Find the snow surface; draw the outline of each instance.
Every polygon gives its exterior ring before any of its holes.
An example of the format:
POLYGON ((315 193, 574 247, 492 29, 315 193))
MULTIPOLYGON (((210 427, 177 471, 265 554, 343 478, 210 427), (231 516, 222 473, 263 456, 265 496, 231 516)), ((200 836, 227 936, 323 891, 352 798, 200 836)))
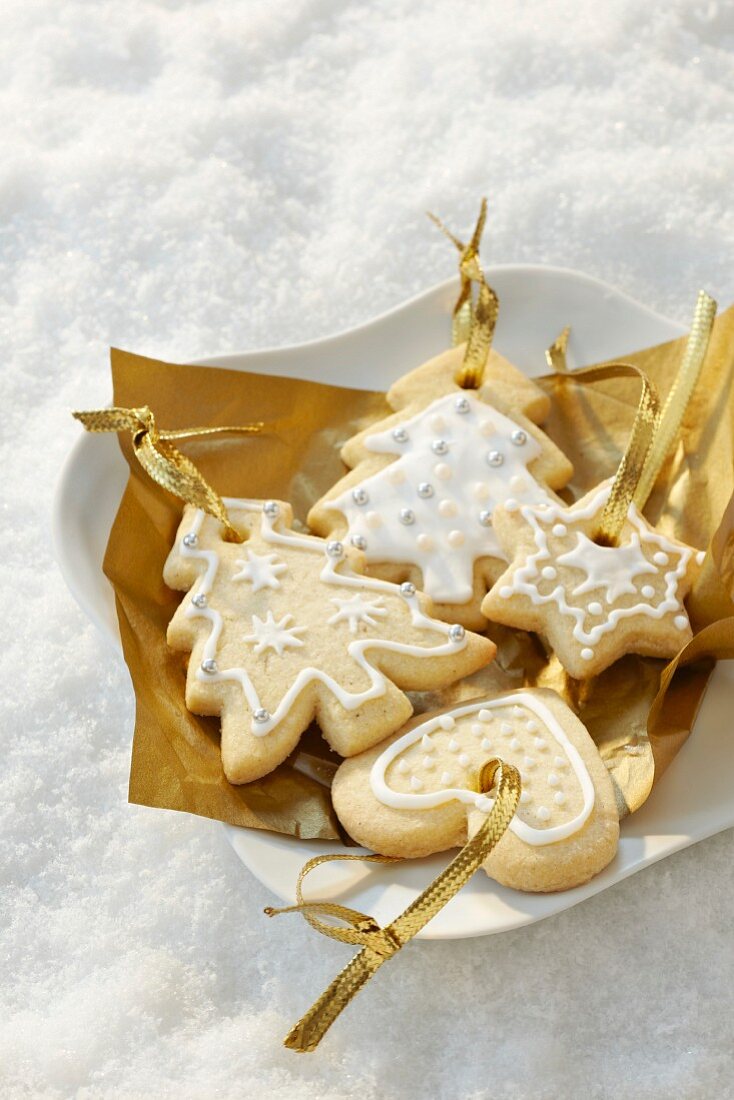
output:
POLYGON ((732 180, 734 7, 722 0, 502 0, 228 2, 224 0, 3 0, 1 40, 3 156, 0 165, 4 552, 4 747, 0 781, 2 891, 0 1095, 10 1097, 341 1098, 647 1098, 731 1096, 733 833, 719 835, 538 926, 484 941, 413 945, 359 996, 315 1055, 300 1058, 280 1047, 281 1036, 350 955, 291 917, 269 922, 260 912, 273 899, 241 867, 218 826, 125 804, 133 696, 127 679, 66 592, 54 564, 48 531, 54 479, 77 430, 67 413, 108 399, 108 344, 174 360, 312 338, 367 318, 452 273, 453 255, 422 213, 435 208, 457 228, 470 226, 482 192, 492 200, 487 260, 554 262, 597 274, 684 322, 699 284, 727 305, 734 297, 732 180))

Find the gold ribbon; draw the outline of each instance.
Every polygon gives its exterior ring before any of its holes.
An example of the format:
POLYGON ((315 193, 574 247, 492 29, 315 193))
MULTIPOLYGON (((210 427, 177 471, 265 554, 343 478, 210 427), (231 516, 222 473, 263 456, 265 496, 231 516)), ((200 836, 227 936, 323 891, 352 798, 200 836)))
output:
POLYGON ((429 213, 430 218, 455 246, 460 254, 459 269, 461 281, 460 292, 453 310, 452 331, 452 341, 455 346, 466 343, 463 361, 454 379, 462 388, 477 389, 481 386, 498 315, 499 305, 496 293, 486 282, 479 256, 479 250, 487 213, 487 199, 482 198, 480 212, 470 241, 466 245, 449 231, 438 217, 429 213), (474 284, 478 285, 476 302, 473 295, 474 284))
POLYGON ((705 358, 716 310, 716 302, 700 290, 689 336, 678 373, 661 412, 657 391, 651 379, 639 368, 630 364, 618 363, 569 371, 566 358, 567 343, 570 330, 567 326, 546 352, 546 361, 559 377, 589 383, 624 377, 636 377, 641 384, 641 393, 630 437, 615 476, 609 497, 602 512, 594 538, 601 545, 616 545, 632 503, 642 512, 663 465, 678 434, 683 417, 705 358))
POLYGON ((481 792, 489 791, 496 777, 497 783, 494 805, 477 832, 452 861, 414 901, 391 923, 383 928, 370 916, 337 903, 319 902, 309 903, 303 901, 302 884, 307 874, 320 864, 335 860, 361 860, 369 862, 400 862, 394 858, 379 856, 323 855, 308 861, 301 871, 297 886, 297 904, 289 907, 264 909, 268 916, 299 911, 312 927, 321 933, 342 942, 360 946, 361 950, 347 965, 284 1039, 285 1046, 298 1052, 313 1052, 335 1019, 378 969, 422 929, 468 881, 504 835, 517 808, 521 791, 520 774, 514 767, 495 758, 487 762, 482 769, 479 785, 481 792), (319 913, 343 920, 346 927, 330 924, 319 919, 319 913))
POLYGON ((138 460, 152 479, 174 495, 210 514, 225 526, 225 538, 239 543, 243 539, 231 524, 223 501, 190 460, 172 445, 172 441, 212 435, 237 433, 252 434, 260 432, 265 425, 261 422, 239 427, 222 427, 167 430, 157 429, 153 412, 146 406, 133 409, 115 407, 91 411, 77 411, 72 414, 90 433, 131 431, 134 452, 138 460))

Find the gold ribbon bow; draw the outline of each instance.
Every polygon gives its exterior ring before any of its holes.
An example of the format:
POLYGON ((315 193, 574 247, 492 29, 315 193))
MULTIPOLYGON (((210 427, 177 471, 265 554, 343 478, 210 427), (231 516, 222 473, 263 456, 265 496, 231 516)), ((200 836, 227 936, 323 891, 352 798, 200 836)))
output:
POLYGON ((462 364, 455 377, 455 381, 463 388, 478 389, 481 385, 497 320, 499 305, 496 293, 486 282, 479 256, 479 251, 487 213, 487 199, 482 198, 480 212, 470 240, 466 245, 449 231, 440 219, 432 213, 427 214, 456 247, 460 254, 459 269, 461 281, 460 292, 453 311, 452 339, 454 346, 466 343, 462 364), (473 295, 474 284, 478 285, 476 302, 473 295))
POLYGON ((595 541, 603 545, 616 545, 632 502, 642 512, 679 430, 684 414, 704 362, 716 311, 716 302, 703 291, 699 291, 690 332, 681 364, 662 411, 655 386, 642 370, 630 364, 618 363, 568 371, 566 353, 570 330, 567 326, 546 353, 547 364, 560 377, 588 383, 632 376, 641 382, 641 393, 629 441, 617 471, 595 535, 595 541))
POLYGON ((400 862, 389 857, 338 854, 318 856, 307 862, 301 871, 297 885, 297 904, 289 907, 264 909, 268 916, 299 911, 312 927, 331 938, 361 947, 361 951, 351 960, 286 1037, 283 1045, 298 1052, 312 1052, 339 1014, 379 968, 421 930, 469 880, 504 835, 514 815, 521 793, 520 775, 516 768, 496 758, 485 763, 480 776, 479 789, 488 792, 496 778, 497 786, 493 807, 475 834, 452 861, 414 901, 393 921, 383 928, 370 916, 337 903, 319 902, 309 903, 303 901, 302 884, 307 874, 322 863, 341 860, 360 860, 368 862, 400 862), (319 913, 342 920, 346 927, 331 924, 320 920, 319 913))
POLYGON ((241 536, 231 524, 223 501, 190 460, 172 445, 171 441, 220 434, 257 434, 265 425, 261 422, 239 427, 219 427, 164 430, 157 428, 153 412, 146 406, 129 409, 115 407, 92 411, 77 411, 72 414, 90 433, 131 431, 134 452, 138 460, 152 479, 174 495, 210 514, 224 525, 226 538, 230 541, 242 542, 241 536))

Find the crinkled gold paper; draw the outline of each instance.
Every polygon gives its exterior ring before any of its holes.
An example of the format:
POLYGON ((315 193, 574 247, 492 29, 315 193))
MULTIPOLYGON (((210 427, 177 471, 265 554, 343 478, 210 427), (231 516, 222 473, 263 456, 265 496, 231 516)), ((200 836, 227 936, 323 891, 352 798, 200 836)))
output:
MULTIPOLYGON (((491 630, 500 647, 497 663, 442 694, 441 703, 483 690, 527 683, 554 687, 571 703, 592 733, 615 781, 621 813, 639 808, 689 733, 715 657, 734 657, 734 400, 731 395, 734 372, 734 311, 733 307, 717 318, 703 372, 684 420, 679 440, 645 511, 664 531, 710 551, 688 605, 698 634, 672 663, 629 655, 589 682, 572 681, 537 637, 501 628, 491 630)), ((109 540, 104 568, 115 590, 123 647, 137 700, 129 794, 132 802, 195 813, 229 822, 310 838, 337 838, 341 834, 327 792, 337 760, 313 726, 292 758, 265 778, 243 787, 228 784, 221 769, 218 721, 191 715, 184 703, 185 667, 180 654, 170 653, 165 640, 166 626, 181 596, 165 587, 161 574, 180 516, 180 503, 150 481, 134 459, 128 438, 119 441, 130 466, 130 477, 109 540)), ((280 497, 292 501, 297 518, 303 521, 311 503, 343 474, 338 448, 346 438, 389 413, 382 395, 321 384, 212 368, 172 365, 113 350, 114 404, 125 407, 151 406, 162 429, 265 422, 263 433, 246 437, 205 437, 181 445, 221 496, 280 497)), ((625 379, 587 388, 569 378, 549 377, 542 382, 554 401, 546 431, 570 457, 577 471, 568 491, 574 498, 614 472, 625 447, 637 404, 639 387, 625 379)), ((685 338, 625 356, 625 360, 646 370, 665 399, 682 355, 685 338)), ((421 711, 438 700, 428 695, 414 698, 421 711)))

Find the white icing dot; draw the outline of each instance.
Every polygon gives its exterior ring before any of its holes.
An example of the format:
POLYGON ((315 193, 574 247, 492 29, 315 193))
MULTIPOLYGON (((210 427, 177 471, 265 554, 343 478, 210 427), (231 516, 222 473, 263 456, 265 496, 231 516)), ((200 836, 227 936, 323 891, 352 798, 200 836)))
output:
POLYGON ((521 745, 521 741, 515 736, 510 742, 510 747, 514 750, 520 749, 521 745))
POLYGON ((489 497, 490 493, 489 486, 484 482, 475 482, 473 489, 473 494, 476 500, 483 501, 489 497))
POLYGON ((655 594, 655 590, 653 586, 649 585, 642 586, 641 592, 642 596, 647 599, 652 599, 655 594))
POLYGON ((488 738, 484 737, 481 742, 481 747, 484 751, 488 751, 492 748, 491 742, 488 738))
POLYGON ((455 720, 450 714, 446 714, 439 717, 439 723, 440 727, 444 730, 450 730, 454 728, 456 724, 455 720))
POLYGON ((406 774, 409 770, 409 766, 407 762, 402 758, 397 765, 397 769, 399 773, 406 774))
POLYGON ((548 785, 552 787, 556 787, 560 785, 560 780, 558 776, 554 773, 550 773, 547 778, 548 785))
POLYGON ((445 418, 439 414, 435 414, 430 419, 430 425, 433 431, 440 432, 445 428, 445 418))
POLYGON ((695 556, 696 561, 698 565, 702 565, 705 559, 706 555, 705 551, 698 551, 695 556))
POLYGON ((505 585, 500 589, 499 594, 501 598, 507 599, 511 597, 513 593, 513 590, 511 586, 505 585))
POLYGON ((539 751, 545 751, 547 748, 547 742, 540 737, 536 737, 534 740, 534 744, 539 751))
POLYGON ((426 751, 430 751, 433 747, 433 742, 430 736, 426 734, 422 738, 421 742, 422 746, 426 751))
POLYGON ((653 560, 656 564, 665 566, 664 565, 668 564, 669 559, 667 554, 661 551, 658 551, 653 556, 653 560))
POLYGON ((445 463, 438 463, 434 468, 434 475, 440 480, 446 481, 451 479, 452 475, 452 469, 445 463))
POLYGON ((372 529, 378 528, 382 522, 380 515, 376 511, 370 510, 365 517, 365 521, 368 527, 372 529))
POLYGON ((520 803, 527 804, 531 800, 531 796, 527 790, 523 789, 520 796, 520 803))
POLYGON ((509 486, 513 492, 520 493, 525 492, 528 486, 527 480, 520 475, 515 475, 510 479, 509 486))
POLYGON ((423 788, 423 784, 420 779, 415 776, 412 776, 410 782, 411 788, 415 791, 419 791, 423 788))
POLYGON ((526 722, 526 727, 529 733, 533 733, 537 731, 538 725, 536 721, 531 719, 526 722))
POLYGON ((422 763, 423 767, 427 770, 432 770, 435 765, 435 759, 431 756, 423 756, 422 763))
POLYGON ((487 419, 480 424, 480 432, 486 439, 496 433, 496 429, 495 424, 491 420, 487 419))
POLYGON ((455 753, 459 751, 460 747, 459 743, 453 738, 449 741, 448 748, 450 752, 455 753))
POLYGON ((585 660, 589 660, 593 658, 594 654, 593 649, 587 647, 581 648, 581 657, 585 660))
POLYGON ((554 764, 557 768, 564 769, 567 767, 568 763, 565 757, 560 756, 556 756, 554 759, 554 764))
POLYGON ((553 526, 552 530, 552 534, 557 537, 561 537, 565 535, 567 531, 566 525, 558 523, 553 526))
POLYGON ((674 624, 677 629, 681 630, 685 630, 689 625, 688 619, 686 615, 681 614, 676 616, 674 620, 674 624))
POLYGON ((501 724, 500 728, 503 735, 510 735, 513 731, 513 727, 511 723, 504 720, 501 724))
POLYGON ((455 529, 449 533, 447 541, 452 548, 457 548, 464 544, 465 536, 462 531, 455 529))
POLYGON ((535 767, 535 761, 533 758, 526 756, 523 762, 524 766, 528 769, 531 769, 535 767))
POLYGON ((433 539, 427 533, 422 533, 417 536, 416 543, 419 549, 425 552, 429 552, 433 547, 433 539))
POLYGON ((508 498, 504 503, 504 507, 507 512, 516 512, 519 508, 519 503, 513 498, 508 498))
POLYGON ((512 712, 515 717, 520 718, 522 717, 524 712, 522 706, 516 705, 512 707, 512 712))
POLYGON ((438 507, 439 514, 444 517, 450 517, 456 514, 457 510, 455 502, 449 499, 444 499, 439 502, 438 507))
POLYGON ((471 731, 474 736, 478 738, 483 737, 485 732, 484 727, 481 723, 477 722, 471 724, 471 731))
POLYGON ((557 791, 554 796, 554 801, 558 806, 565 804, 566 800, 566 795, 561 791, 557 791))
POLYGON ((452 781, 452 775, 448 771, 444 771, 440 777, 440 781, 443 787, 446 787, 450 785, 452 781))
POLYGON ((466 768, 470 765, 471 761, 470 757, 466 753, 462 753, 459 757, 459 762, 462 767, 466 768))
POLYGON ((490 710, 486 709, 480 709, 478 716, 480 721, 486 723, 492 721, 494 716, 490 710))
POLYGON ((537 811, 537 815, 538 819, 542 821, 546 821, 550 819, 551 814, 550 810, 544 806, 540 806, 537 811))
POLYGON ((593 601, 589 603, 587 610, 592 615, 598 615, 602 614, 603 609, 601 604, 597 601, 593 601))
POLYGON ((557 576, 557 572, 555 568, 551 566, 547 566, 542 569, 542 575, 545 579, 552 580, 557 576))

